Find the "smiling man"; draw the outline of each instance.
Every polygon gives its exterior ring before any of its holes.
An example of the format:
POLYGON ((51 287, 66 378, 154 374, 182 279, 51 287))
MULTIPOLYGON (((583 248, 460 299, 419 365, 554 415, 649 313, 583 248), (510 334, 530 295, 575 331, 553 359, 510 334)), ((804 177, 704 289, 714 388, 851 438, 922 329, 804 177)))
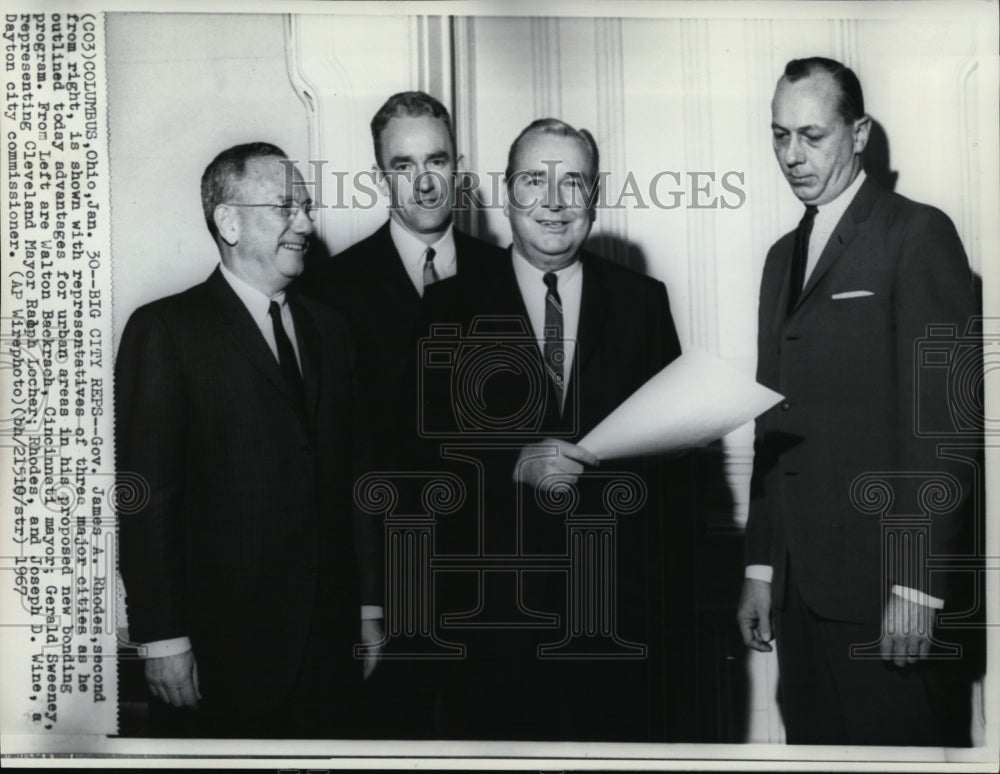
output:
POLYGON ((378 525, 353 515, 352 490, 355 467, 365 460, 364 440, 357 428, 358 396, 346 326, 338 315, 313 301, 286 298, 285 289, 303 269, 303 255, 312 231, 310 200, 282 150, 268 143, 253 143, 224 150, 206 167, 201 187, 204 216, 222 261, 204 283, 135 310, 125 328, 116 363, 116 434, 118 471, 145 480, 149 495, 140 509, 120 519, 120 567, 126 588, 130 636, 144 646, 154 734, 223 737, 334 737, 351 734, 362 668, 351 650, 359 639, 376 643, 382 635, 377 622, 361 620, 362 605, 381 605, 378 525))
MULTIPOLYGON (((691 574, 679 568, 694 550, 678 532, 668 552, 664 524, 674 510, 683 514, 680 533, 697 521, 689 511, 691 479, 681 460, 641 459, 594 472, 598 460, 576 442, 654 374, 681 353, 663 283, 596 256, 583 248, 595 219, 599 156, 593 136, 558 119, 534 120, 514 141, 507 156, 505 213, 510 220, 513 242, 505 257, 430 287, 425 300, 428 323, 454 323, 466 337, 456 352, 453 371, 425 368, 426 415, 463 445, 459 456, 482 455, 481 477, 468 482, 474 507, 437 522, 437 552, 464 556, 484 554, 509 562, 513 556, 538 565, 532 572, 503 569, 441 575, 435 602, 440 613, 456 615, 447 633, 468 646, 467 657, 444 672, 441 735, 446 738, 659 741, 692 736, 679 728, 695 697, 674 673, 664 678, 666 638, 679 654, 694 651, 694 625, 680 610, 692 611, 691 574), (608 514, 604 487, 624 471, 628 481, 642 480, 646 498, 636 513, 616 520, 614 548, 606 558, 615 570, 593 600, 608 616, 592 634, 596 649, 584 654, 544 654, 540 649, 576 635, 567 573, 544 569, 545 558, 568 556, 567 513, 543 507, 550 495, 559 501, 561 487, 579 487, 575 516, 608 514), (474 416, 489 415, 483 427, 448 427, 457 407, 475 405, 474 416), (660 584, 667 575, 680 604, 663 611, 660 584), (475 335, 477 320, 491 325, 492 336, 475 335), (682 482, 668 498, 667 480, 682 482)), ((594 570, 592 554, 568 573, 576 579, 594 570)))
POLYGON ((920 377, 915 346, 932 325, 949 327, 960 336, 977 309, 971 272, 955 227, 944 213, 888 191, 866 176, 861 163, 871 127, 858 79, 848 67, 826 58, 789 61, 773 96, 771 125, 775 157, 794 194, 806 207, 798 228, 780 239, 769 251, 760 288, 757 379, 787 397, 759 419, 746 544, 747 569, 737 617, 746 645, 760 651, 771 651, 772 615, 780 670, 780 698, 788 743, 924 745, 969 744, 969 687, 960 663, 939 648, 934 621, 938 609, 959 609, 946 572, 928 570, 931 558, 956 555, 972 497, 974 469, 969 460, 938 454, 935 439, 917 435, 917 408, 934 416, 935 426, 949 426, 948 394, 938 382, 920 377), (891 533, 897 513, 929 516, 929 542, 913 541, 910 552, 894 558, 891 533), (892 491, 884 513, 872 513, 866 480, 880 492, 892 491), (932 503, 921 486, 953 486, 953 495, 932 503))

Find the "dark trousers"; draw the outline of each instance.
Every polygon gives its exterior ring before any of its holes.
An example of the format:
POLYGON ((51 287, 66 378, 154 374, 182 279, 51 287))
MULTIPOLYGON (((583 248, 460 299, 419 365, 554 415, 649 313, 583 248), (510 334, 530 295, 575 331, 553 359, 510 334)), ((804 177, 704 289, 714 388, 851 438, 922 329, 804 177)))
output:
POLYGON ((851 646, 878 643, 882 625, 828 620, 817 615, 805 605, 789 568, 784 606, 776 611, 775 621, 780 680, 779 698, 788 744, 970 746, 971 684, 956 662, 928 660, 900 669, 881 659, 851 657, 851 646))

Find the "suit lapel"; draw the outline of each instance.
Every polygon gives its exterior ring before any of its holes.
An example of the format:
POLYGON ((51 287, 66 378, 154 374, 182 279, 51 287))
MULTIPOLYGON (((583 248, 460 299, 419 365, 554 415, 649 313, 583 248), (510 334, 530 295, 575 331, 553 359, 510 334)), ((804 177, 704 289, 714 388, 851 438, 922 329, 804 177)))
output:
POLYGON ((313 318, 297 299, 288 299, 293 318, 300 359, 302 367, 308 425, 314 427, 321 384, 321 370, 319 357, 322 352, 319 331, 313 318))
POLYGON ((414 314, 418 311, 421 298, 407 272, 392 240, 388 221, 372 236, 375 241, 370 259, 375 280, 369 285, 378 293, 378 303, 391 309, 412 311, 414 314))
MULTIPOLYGON (((865 181, 837 224, 805 286, 793 313, 797 312, 855 238, 862 223, 868 218, 875 203, 881 193, 877 185, 870 178, 865 181)), ((786 289, 784 299, 788 298, 786 289)))
POLYGON ((217 268, 209 278, 207 284, 219 303, 217 307, 221 324, 228 334, 251 362, 275 387, 294 410, 298 413, 295 399, 286 383, 277 360, 267 344, 249 311, 233 290, 217 268))
POLYGON ((585 252, 581 255, 582 271, 582 291, 578 325, 577 330, 576 367, 572 369, 571 375, 581 376, 597 347, 605 321, 608 305, 604 278, 598 261, 590 260, 585 252))
POLYGON ((558 432, 561 412, 553 409, 559 405, 554 387, 547 373, 541 351, 537 341, 513 266, 512 247, 507 249, 505 259, 498 262, 499 266, 495 270, 492 263, 479 267, 485 271, 483 279, 477 283, 489 296, 483 299, 483 308, 492 309, 494 314, 503 317, 513 317, 521 319, 533 343, 530 350, 536 373, 541 374, 545 385, 544 427, 551 432, 558 432))

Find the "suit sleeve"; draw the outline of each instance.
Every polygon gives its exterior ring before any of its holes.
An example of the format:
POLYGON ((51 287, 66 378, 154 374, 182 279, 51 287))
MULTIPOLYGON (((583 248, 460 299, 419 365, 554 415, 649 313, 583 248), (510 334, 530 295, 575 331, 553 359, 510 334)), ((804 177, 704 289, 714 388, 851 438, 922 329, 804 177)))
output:
MULTIPOLYGON (((766 474, 776 463, 776 455, 768 440, 767 424, 770 410, 757 417, 755 424, 754 458, 749 497, 749 510, 745 533, 745 565, 772 565, 771 555, 773 532, 772 514, 768 511, 764 482, 766 474)), ((774 295, 781 279, 775 275, 779 248, 777 244, 769 251, 762 276, 758 309, 757 355, 756 382, 778 390, 777 378, 771 353, 775 345, 768 336, 770 321, 775 311, 776 299, 774 295)))
POLYGON ((653 301, 651 305, 654 311, 653 329, 657 332, 657 347, 649 353, 653 360, 643 365, 647 380, 671 362, 681 355, 681 347, 675 325, 671 314, 669 301, 665 285, 659 281, 655 281, 653 285, 653 301))
MULTIPOLYGON (((957 503, 938 497, 944 490, 931 487, 903 493, 916 507, 916 513, 932 513, 930 554, 937 557, 954 554, 968 513, 972 490, 975 484, 971 466, 940 455, 937 449, 941 439, 919 435, 918 414, 933 427, 954 427, 949 400, 955 400, 944 379, 937 379, 920 365, 921 340, 928 336, 928 326, 948 326, 956 337, 962 337, 977 308, 974 286, 967 258, 957 233, 949 218, 935 208, 921 207, 911 217, 904 230, 901 252, 894 282, 893 310, 896 327, 896 364, 900 393, 898 402, 900 435, 899 470, 927 474, 913 479, 918 486, 928 481, 928 476, 943 474, 958 486, 957 503)), ((934 572, 928 585, 920 573, 903 573, 889 580, 947 600, 948 584, 944 573, 934 572)), ((973 365, 968 372, 975 375, 977 369, 973 365)))
MULTIPOLYGON (((383 526, 381 517, 364 512, 358 505, 356 497, 352 497, 352 514, 356 558, 358 563, 361 604, 365 606, 384 606, 383 526)), ((343 338, 347 345, 347 355, 349 363, 350 383, 354 407, 352 421, 353 447, 353 472, 352 480, 356 482, 375 467, 369 430, 370 425, 357 368, 356 354, 348 330, 343 326, 343 338)))
POLYGON ((186 636, 182 564, 183 522, 186 431, 186 402, 180 358, 165 323, 149 308, 136 311, 125 328, 115 367, 117 476, 120 489, 136 491, 135 508, 119 508, 120 568, 125 585, 130 634, 138 643, 186 636))

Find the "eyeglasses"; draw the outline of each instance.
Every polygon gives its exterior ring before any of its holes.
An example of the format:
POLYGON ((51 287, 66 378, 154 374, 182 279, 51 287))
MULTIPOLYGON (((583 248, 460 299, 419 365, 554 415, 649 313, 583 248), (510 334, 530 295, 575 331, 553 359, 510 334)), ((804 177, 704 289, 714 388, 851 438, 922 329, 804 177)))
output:
POLYGON ((294 221, 300 211, 304 211, 310 221, 315 221, 315 213, 318 208, 316 204, 309 202, 303 204, 295 203, 280 204, 262 203, 242 203, 224 202, 227 206, 250 207, 269 207, 279 210, 289 222, 294 221))

